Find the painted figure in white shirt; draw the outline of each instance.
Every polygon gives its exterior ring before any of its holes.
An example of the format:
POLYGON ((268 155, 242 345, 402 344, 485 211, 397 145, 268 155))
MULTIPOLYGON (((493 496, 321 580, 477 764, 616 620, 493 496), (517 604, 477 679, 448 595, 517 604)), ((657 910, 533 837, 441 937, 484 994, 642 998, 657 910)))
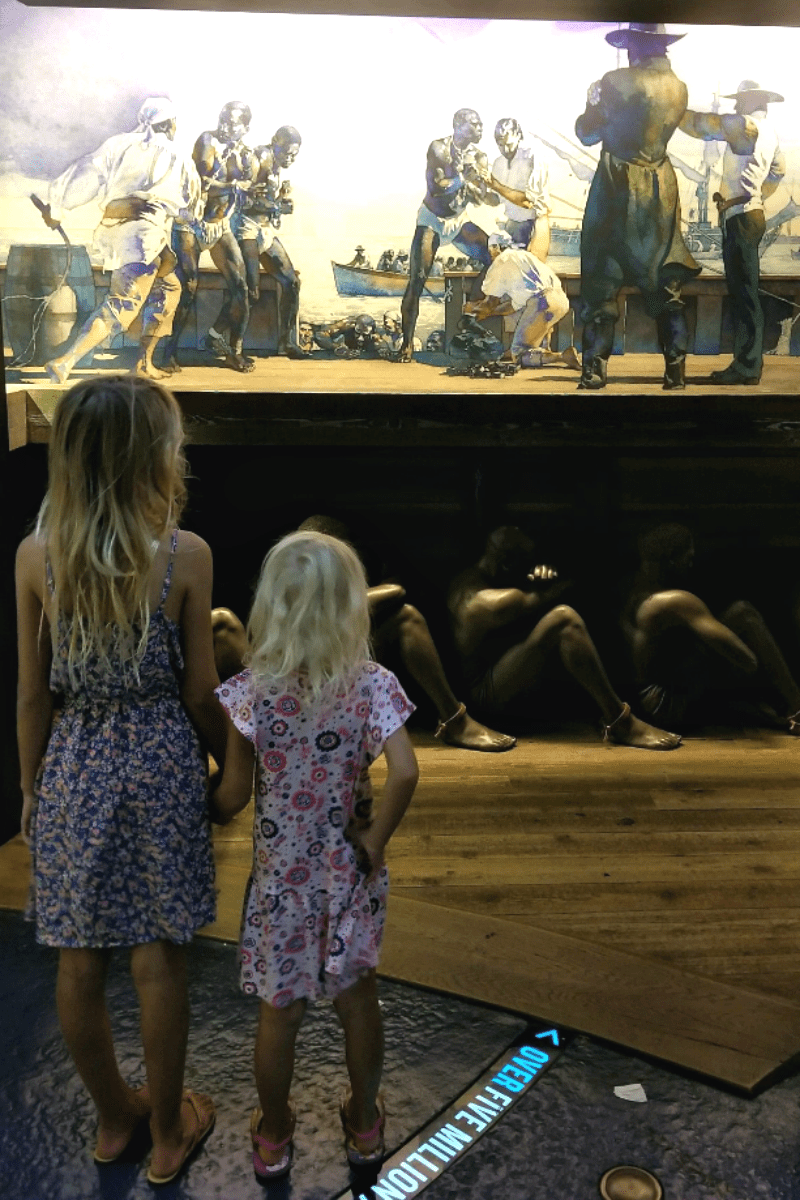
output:
POLYGON ((494 135, 500 154, 491 167, 490 185, 499 199, 503 201, 506 215, 504 225, 515 244, 531 250, 541 261, 545 261, 549 252, 550 234, 550 201, 548 187, 548 166, 537 153, 536 157, 531 147, 523 143, 522 127, 516 118, 502 118, 496 125, 494 135))
POLYGON ((759 292, 759 244, 765 232, 764 200, 776 190, 785 173, 785 166, 777 135, 768 118, 767 104, 784 100, 779 94, 762 89, 753 80, 744 80, 735 94, 724 98, 736 100, 735 114, 701 113, 687 110, 679 125, 682 131, 697 138, 726 141, 720 189, 714 196, 723 233, 723 258, 734 326, 733 361, 721 371, 711 372, 712 383, 737 386, 758 384, 762 374, 764 321, 759 292))
POLYGON ((480 318, 492 315, 518 314, 512 345, 501 361, 515 361, 527 366, 563 365, 580 371, 580 361, 574 347, 570 345, 561 354, 542 348, 543 342, 557 322, 569 312, 569 302, 560 281, 550 267, 531 252, 513 245, 510 234, 504 230, 489 236, 489 252, 493 260, 483 280, 484 300, 465 305, 465 311, 480 318))
POLYGON ((167 97, 150 97, 140 106, 136 130, 108 138, 98 149, 75 162, 51 184, 44 219, 51 228, 58 228, 61 209, 73 209, 96 200, 104 213, 93 242, 111 273, 108 295, 83 326, 68 351, 47 363, 45 369, 54 383, 65 383, 77 362, 107 339, 128 329, 140 312, 142 316, 141 351, 136 370, 153 378, 161 378, 166 374, 154 366, 153 353, 158 340, 170 331, 180 296, 180 283, 174 271, 176 259, 168 244, 174 217, 193 214, 200 195, 200 183, 191 160, 185 159, 174 146, 176 123, 174 106, 167 97))

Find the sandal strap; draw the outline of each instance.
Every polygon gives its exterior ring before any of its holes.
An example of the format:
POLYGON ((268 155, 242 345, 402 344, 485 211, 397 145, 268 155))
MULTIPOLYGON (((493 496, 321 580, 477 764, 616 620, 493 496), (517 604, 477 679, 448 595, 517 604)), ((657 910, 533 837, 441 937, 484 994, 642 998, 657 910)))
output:
POLYGON ((630 705, 626 703, 623 703, 623 708, 619 714, 613 721, 608 724, 604 725, 604 733, 603 740, 608 742, 610 732, 618 722, 625 719, 630 716, 631 712, 630 705))
POLYGON ((258 1143, 262 1147, 270 1151, 275 1152, 285 1147, 291 1142, 293 1135, 293 1131, 288 1136, 278 1143, 272 1143, 259 1134, 253 1134, 253 1141, 258 1143))
POLYGON ((348 1127, 348 1131, 351 1137, 364 1141, 369 1139, 379 1133, 385 1121, 385 1115, 379 1115, 375 1125, 369 1130, 364 1132, 360 1132, 348 1127))
POLYGON ((465 703, 459 703, 458 709, 452 716, 444 721, 440 720, 437 725, 434 735, 435 738, 441 738, 450 724, 465 715, 467 711, 465 703))

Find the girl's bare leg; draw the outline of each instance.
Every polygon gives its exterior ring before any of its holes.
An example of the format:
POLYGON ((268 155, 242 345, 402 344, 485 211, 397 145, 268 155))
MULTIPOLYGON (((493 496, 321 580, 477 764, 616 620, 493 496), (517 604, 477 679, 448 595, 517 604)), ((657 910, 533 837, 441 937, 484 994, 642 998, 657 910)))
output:
POLYGON ((110 1159, 123 1152, 139 1121, 150 1112, 147 1096, 130 1088, 121 1077, 115 1054, 105 995, 105 987, 111 951, 90 948, 64 948, 60 953, 56 998, 62 1032, 77 1069, 97 1108, 99 1121, 96 1153, 110 1159))
POLYGON ((300 999, 285 1007, 277 1008, 262 1001, 260 1005, 254 1057, 255 1080, 263 1116, 258 1132, 270 1143, 279 1144, 291 1131, 288 1103, 294 1068, 296 1038, 305 1013, 306 1000, 300 999))
MULTIPOLYGON (((383 1025, 378 1000, 375 972, 371 969, 353 985, 334 999, 334 1006, 344 1031, 346 1062, 352 1093, 347 1115, 351 1128, 358 1131, 369 1131, 376 1123, 376 1104, 383 1066, 384 1046, 383 1025)), ((380 1133, 374 1140, 379 1141, 380 1133)))
MULTIPOLYGON (((131 954, 131 969, 140 1004, 142 1041, 152 1110, 150 1123, 153 1142, 151 1173, 158 1176, 166 1176, 179 1167, 189 1147, 197 1140, 199 1119, 191 1104, 182 1100, 185 1061, 188 1032, 189 1008, 184 947, 163 941, 133 947, 131 954)), ((209 1121, 213 1119, 213 1106, 202 1097, 198 1097, 203 1119, 209 1121)))

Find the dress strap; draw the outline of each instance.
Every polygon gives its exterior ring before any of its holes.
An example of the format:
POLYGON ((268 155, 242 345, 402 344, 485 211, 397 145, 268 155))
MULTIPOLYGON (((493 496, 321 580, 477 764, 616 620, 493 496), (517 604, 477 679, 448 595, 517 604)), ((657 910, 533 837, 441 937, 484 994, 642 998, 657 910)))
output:
POLYGON ((55 594, 55 584, 50 560, 47 554, 45 558, 46 578, 46 583, 48 591, 51 597, 55 594))
POLYGON ((170 546, 170 555, 159 604, 159 608, 162 607, 166 600, 170 588, 174 562, 174 558, 177 548, 178 530, 176 527, 172 532, 170 546))

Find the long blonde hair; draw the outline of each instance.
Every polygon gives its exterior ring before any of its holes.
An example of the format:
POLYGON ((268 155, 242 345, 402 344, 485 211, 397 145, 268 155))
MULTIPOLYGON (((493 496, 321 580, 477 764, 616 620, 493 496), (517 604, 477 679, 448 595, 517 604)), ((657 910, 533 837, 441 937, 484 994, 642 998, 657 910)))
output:
POLYGON ((313 699, 318 700, 348 678, 359 663, 369 658, 369 619, 366 576, 360 560, 349 543, 322 533, 300 530, 281 539, 265 557, 248 624, 249 664, 256 678, 279 681, 296 672, 301 672, 313 699))
POLYGON ((178 522, 185 502, 183 432, 180 408, 171 393, 156 383, 134 375, 95 378, 75 385, 60 400, 55 411, 49 447, 49 485, 38 516, 37 533, 45 542, 54 584, 54 627, 67 642, 67 666, 72 683, 84 677, 90 657, 110 672, 121 668, 135 677, 146 647, 149 619, 149 574, 160 539, 178 522))

